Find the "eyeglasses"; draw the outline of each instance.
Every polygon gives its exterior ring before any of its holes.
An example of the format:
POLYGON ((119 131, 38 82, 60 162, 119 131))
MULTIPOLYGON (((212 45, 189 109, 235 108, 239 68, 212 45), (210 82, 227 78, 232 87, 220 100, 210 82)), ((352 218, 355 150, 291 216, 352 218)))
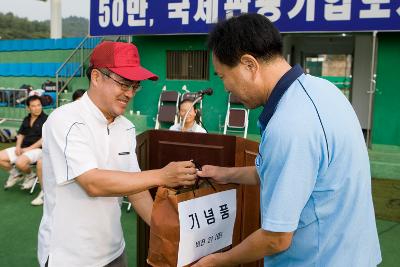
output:
POLYGON ((97 69, 98 71, 115 82, 116 83, 117 83, 122 90, 122 91, 127 92, 132 90, 135 93, 139 91, 142 87, 140 84, 140 82, 137 82, 129 85, 121 82, 115 79, 108 74, 104 72, 99 69, 97 69))

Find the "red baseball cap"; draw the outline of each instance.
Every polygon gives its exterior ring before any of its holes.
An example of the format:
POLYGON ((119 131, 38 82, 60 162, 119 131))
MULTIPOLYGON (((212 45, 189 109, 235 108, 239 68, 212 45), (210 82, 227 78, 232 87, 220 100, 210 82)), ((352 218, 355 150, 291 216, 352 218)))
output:
POLYGON ((140 60, 138 50, 136 46, 130 43, 116 42, 108 41, 104 41, 94 48, 90 61, 90 66, 94 68, 106 68, 124 78, 130 80, 136 81, 140 81, 149 79, 152 80, 157 80, 158 76, 152 73, 140 65, 140 60))

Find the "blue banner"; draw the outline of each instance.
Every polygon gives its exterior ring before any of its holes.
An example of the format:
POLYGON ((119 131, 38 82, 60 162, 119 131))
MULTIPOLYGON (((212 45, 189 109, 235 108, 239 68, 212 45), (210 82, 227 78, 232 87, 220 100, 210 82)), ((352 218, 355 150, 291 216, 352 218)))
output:
POLYGON ((367 31, 400 31, 400 0, 91 0, 90 29, 90 35, 95 36, 118 35, 143 35, 166 34, 207 34, 215 23, 221 20, 244 13, 259 13, 265 15, 278 27, 281 32, 344 32, 367 31))

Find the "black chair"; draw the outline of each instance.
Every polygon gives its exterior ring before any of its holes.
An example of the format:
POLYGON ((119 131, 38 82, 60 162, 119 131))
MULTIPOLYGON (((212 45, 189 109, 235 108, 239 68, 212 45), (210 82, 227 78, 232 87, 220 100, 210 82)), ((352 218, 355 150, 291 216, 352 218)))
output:
POLYGON ((178 122, 178 107, 180 94, 176 91, 166 91, 166 86, 164 86, 163 90, 162 90, 159 98, 158 107, 158 112, 156 118, 155 129, 160 129, 163 123, 164 124, 174 124, 178 122))
POLYGON ((242 133, 244 138, 248 137, 247 136, 248 124, 248 120, 249 110, 241 103, 239 99, 230 93, 228 99, 228 105, 225 122, 224 127, 224 135, 228 132, 242 133))

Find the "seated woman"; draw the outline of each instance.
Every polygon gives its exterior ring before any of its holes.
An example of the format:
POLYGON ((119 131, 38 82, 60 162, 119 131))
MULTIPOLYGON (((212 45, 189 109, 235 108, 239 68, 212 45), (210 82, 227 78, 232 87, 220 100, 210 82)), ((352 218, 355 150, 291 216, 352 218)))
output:
MULTIPOLYGON (((194 107, 193 107, 188 114, 186 118, 185 125, 182 127, 181 123, 178 123, 170 127, 170 130, 179 131, 191 132, 206 133, 207 131, 196 122, 196 117, 198 110, 194 107)), ((187 100, 183 100, 179 105, 179 113, 180 119, 182 122, 188 110, 192 107, 193 103, 194 102, 188 99, 187 100)))

